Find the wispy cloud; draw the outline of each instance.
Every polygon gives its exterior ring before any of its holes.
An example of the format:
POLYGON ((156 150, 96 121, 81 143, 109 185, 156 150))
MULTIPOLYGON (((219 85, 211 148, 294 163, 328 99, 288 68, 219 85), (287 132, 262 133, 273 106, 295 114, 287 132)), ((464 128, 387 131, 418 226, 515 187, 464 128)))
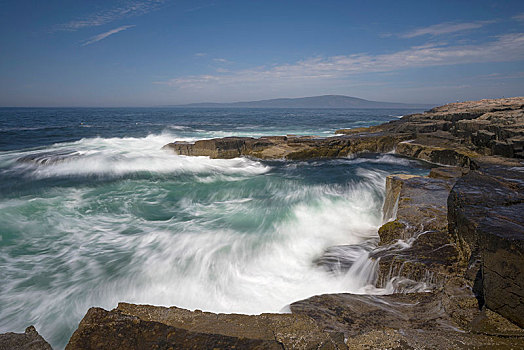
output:
POLYGON ((187 89, 205 89, 229 86, 255 86, 262 87, 287 85, 292 86, 321 82, 328 83, 338 79, 343 79, 360 73, 389 72, 410 68, 486 62, 502 62, 524 60, 524 32, 499 36, 492 41, 483 44, 454 46, 443 44, 431 44, 413 47, 409 49, 391 53, 374 55, 363 53, 340 56, 310 58, 291 64, 285 64, 268 67, 267 66, 215 74, 181 77, 155 83, 187 89))
POLYGON ((207 53, 199 52, 200 53, 195 53, 195 56, 198 57, 203 57, 207 55, 207 53))
POLYGON ((480 28, 484 26, 496 22, 491 20, 492 21, 481 21, 461 23, 442 23, 426 27, 418 28, 406 33, 398 35, 403 38, 410 38, 427 35, 431 36, 435 36, 454 33, 468 30, 480 28))
POLYGON ((522 72, 517 72, 509 74, 495 73, 480 75, 479 75, 475 77, 481 79, 496 80, 519 79, 520 79, 524 78, 524 71, 520 71, 522 72))
POLYGON ((131 1, 128 1, 123 5, 106 10, 97 12, 82 18, 78 19, 56 26, 55 30, 75 31, 83 28, 99 26, 110 23, 116 20, 138 16, 148 13, 159 8, 166 0, 135 0, 131 1))
POLYGON ((84 46, 89 45, 102 40, 112 35, 130 28, 135 27, 135 25, 126 25, 108 31, 92 37, 82 44, 82 46, 84 46))
POLYGON ((213 61, 221 63, 230 63, 230 61, 226 59, 222 58, 214 58, 213 61))
POLYGON ((189 12, 193 12, 210 7, 214 6, 215 5, 214 3, 210 3, 210 4, 199 6, 194 7, 184 10, 184 12, 189 13, 189 12))
POLYGON ((512 19, 519 21, 523 21, 524 23, 524 13, 520 13, 520 14, 513 16, 512 19))

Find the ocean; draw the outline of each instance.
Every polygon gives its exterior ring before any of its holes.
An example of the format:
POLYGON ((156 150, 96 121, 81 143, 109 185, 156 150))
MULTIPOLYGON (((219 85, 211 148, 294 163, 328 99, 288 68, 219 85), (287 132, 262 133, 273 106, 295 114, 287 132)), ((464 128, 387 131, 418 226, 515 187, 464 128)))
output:
POLYGON ((86 311, 93 306, 113 309, 119 301, 180 307, 207 311, 255 314, 265 312, 286 312, 288 303, 319 294, 341 292, 385 294, 388 290, 375 288, 369 283, 373 266, 362 247, 354 256, 355 264, 347 271, 329 270, 315 263, 327 247, 377 241, 377 229, 381 225, 386 176, 395 173, 426 175, 432 165, 390 154, 372 154, 356 157, 302 161, 266 161, 244 158, 226 160, 179 156, 160 149, 168 142, 230 136, 297 135, 333 136, 336 129, 377 125, 415 110, 301 109, 53 108, 0 108, 0 332, 23 332, 28 325, 35 325, 40 334, 57 349, 63 348, 86 311))

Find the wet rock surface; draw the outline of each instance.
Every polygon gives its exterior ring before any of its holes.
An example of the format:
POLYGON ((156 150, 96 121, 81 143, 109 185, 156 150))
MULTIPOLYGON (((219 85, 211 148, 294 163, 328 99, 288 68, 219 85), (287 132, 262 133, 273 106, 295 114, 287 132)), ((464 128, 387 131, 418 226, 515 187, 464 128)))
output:
POLYGON ((394 277, 407 279, 426 283, 433 286, 442 285, 447 278, 461 272, 456 246, 447 230, 447 199, 450 191, 456 179, 452 177, 447 179, 405 175, 391 175, 386 180, 386 188, 387 194, 383 210, 385 220, 395 219, 386 223, 379 229, 380 245, 370 253, 370 257, 379 261, 377 285, 383 287, 394 277))
POLYGON ((396 134, 378 133, 369 133, 364 136, 356 135, 349 135, 331 138, 319 138, 308 136, 296 137, 298 136, 262 137, 257 139, 245 137, 228 137, 219 139, 199 140, 193 143, 183 142, 176 142, 165 145, 164 149, 171 150, 180 155, 193 156, 208 156, 212 158, 233 158, 243 156, 248 156, 263 159, 282 159, 297 160, 317 158, 327 158, 344 157, 358 153, 378 153, 391 151, 399 142, 411 139, 414 135, 403 133, 396 134))
POLYGON ((522 327, 524 322, 524 167, 511 167, 492 166, 473 171, 458 180, 449 197, 449 223, 450 233, 454 235, 462 257, 469 265, 468 277, 476 282, 476 290, 480 303, 508 318, 522 327))
POLYGON ((172 348, 205 349, 344 349, 343 336, 325 332, 319 328, 315 321, 306 316, 286 314, 262 314, 258 316, 234 314, 219 314, 197 311, 191 311, 174 307, 167 308, 148 305, 139 305, 120 303, 116 309, 109 311, 98 308, 90 309, 71 338, 66 349, 141 349, 150 348, 167 349, 172 348))
POLYGON ((36 327, 31 326, 26 329, 24 333, 10 333, 0 334, 0 350, 52 350, 51 346, 45 341, 43 337, 39 335, 35 328, 36 327))
POLYGON ((419 293, 384 295, 329 294, 317 296, 291 304, 292 312, 301 315, 307 315, 313 319, 328 332, 343 332, 349 349, 389 349, 393 348, 404 349, 423 349, 490 348, 494 347, 508 349, 524 346, 524 334, 522 330, 496 314, 489 311, 480 312, 476 306, 476 300, 469 289, 460 284, 460 280, 451 280, 445 288, 431 293, 419 293), (482 323, 483 327, 478 326, 482 323))
POLYGON ((371 252, 376 247, 377 239, 370 239, 358 244, 333 246, 326 249, 321 256, 314 261, 314 263, 328 271, 334 273, 344 273, 350 270, 362 256, 362 252, 371 252))

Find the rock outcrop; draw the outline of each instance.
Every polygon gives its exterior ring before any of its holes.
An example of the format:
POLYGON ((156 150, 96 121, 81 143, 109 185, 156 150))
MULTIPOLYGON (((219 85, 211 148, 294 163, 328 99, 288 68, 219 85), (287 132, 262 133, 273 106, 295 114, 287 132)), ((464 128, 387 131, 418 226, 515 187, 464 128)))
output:
POLYGON ((174 349, 178 348, 191 349, 211 348, 216 349, 369 349, 385 348, 418 349, 443 349, 470 348, 479 349, 498 348, 505 349, 520 348, 524 346, 524 330, 489 310, 479 311, 474 295, 463 284, 464 280, 457 278, 448 280, 444 287, 434 292, 384 295, 325 294, 290 304, 291 314, 270 314, 252 315, 220 314, 198 311, 190 311, 174 307, 167 308, 148 305, 138 305, 122 303, 114 310, 108 311, 98 308, 90 309, 71 338, 66 349, 174 349))
POLYGON ((290 309, 295 314, 309 316, 317 322, 319 326, 329 332, 340 332, 344 334, 347 346, 351 349, 438 349, 477 348, 518 348, 524 345, 524 331, 496 314, 488 310, 480 312, 476 306, 476 300, 470 292, 464 288, 460 279, 449 281, 441 290, 429 293, 419 293, 384 295, 329 294, 317 296, 291 304, 290 309))
POLYGON ((402 141, 412 139, 412 134, 399 133, 394 135, 382 133, 372 133, 362 137, 358 135, 349 135, 331 138, 319 138, 307 136, 300 137, 294 136, 282 136, 254 138, 242 137, 230 137, 207 140, 200 140, 193 143, 183 142, 176 142, 165 145, 164 149, 171 150, 180 155, 193 156, 208 156, 212 158, 233 158, 243 156, 248 156, 263 159, 285 159, 294 160, 303 159, 345 157, 352 154, 368 152, 377 153, 388 152, 394 149, 395 145, 402 141))
POLYGON ((407 125, 411 124, 419 126, 434 123, 439 125, 439 129, 457 137, 467 147, 485 155, 499 155, 511 158, 524 158, 523 148, 524 142, 524 98, 520 97, 501 99, 491 99, 454 103, 432 109, 426 113, 413 115, 406 117, 407 125))
POLYGON ((405 175, 388 176, 386 183, 386 188, 387 197, 385 201, 383 210, 386 223, 379 230, 380 242, 379 247, 370 253, 370 257, 379 261, 377 286, 383 287, 394 277, 425 283, 434 287, 441 286, 448 278, 461 272, 457 249, 448 231, 447 212, 447 198, 456 178, 446 179, 405 175))
POLYGON ((479 298, 480 303, 508 318, 524 328, 524 167, 516 167, 486 166, 477 171, 473 171, 458 180, 448 199, 449 213, 449 231, 454 237, 460 252, 460 256, 468 267, 467 277, 475 281, 475 291, 479 298))
POLYGON ((339 349, 345 348, 342 334, 328 333, 319 328, 315 321, 306 316, 286 314, 263 314, 259 315, 219 314, 197 311, 192 312, 187 310, 174 307, 167 308, 147 305, 139 305, 120 303, 116 309, 109 311, 98 308, 90 309, 71 338, 66 349, 173 349, 177 348, 192 349, 339 349))
POLYGON ((197 141, 193 143, 176 141, 165 146, 166 150, 171 150, 180 155, 193 156, 208 156, 212 158, 229 158, 248 156, 263 159, 303 159, 344 157, 355 154, 370 152, 380 153, 394 151, 399 154, 439 164, 473 168, 477 167, 475 159, 484 155, 497 155, 513 158, 524 158, 524 96, 515 98, 486 100, 450 104, 432 109, 424 113, 409 115, 397 120, 384 124, 367 128, 341 129, 336 131, 339 136, 324 138, 308 136, 275 136, 258 138, 234 137, 197 141))
POLYGON ((34 326, 29 326, 24 333, 10 333, 0 334, 0 350, 52 350, 51 346, 45 341, 43 337, 39 335, 34 326))
MULTIPOLYGON (((309 315, 327 330, 344 332, 349 348, 436 348, 440 349, 471 348, 519 348, 524 346, 524 331, 522 327, 524 240, 524 168, 521 163, 497 157, 477 157, 479 170, 455 167, 434 168, 428 176, 396 175, 388 176, 386 184, 386 197, 383 210, 385 223, 379 230, 380 241, 377 247, 368 250, 369 257, 378 261, 378 271, 375 286, 389 288, 394 294, 381 296, 341 294, 318 296, 291 304, 291 312, 309 315), (412 291, 431 290, 425 293, 412 291)), ((335 253, 350 251, 352 246, 330 247, 326 252, 330 259, 318 259, 325 264, 337 264, 335 253)))

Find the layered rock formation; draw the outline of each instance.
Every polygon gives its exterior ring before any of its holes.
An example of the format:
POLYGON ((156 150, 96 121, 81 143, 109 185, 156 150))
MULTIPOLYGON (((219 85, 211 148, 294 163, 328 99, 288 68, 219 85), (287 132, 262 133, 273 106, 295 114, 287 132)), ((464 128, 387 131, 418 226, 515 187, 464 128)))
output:
POLYGON ((432 286, 442 286, 448 276, 460 273, 460 267, 457 248, 447 230, 447 201, 448 195, 456 179, 446 179, 405 175, 396 175, 387 177, 386 186, 387 197, 383 209, 385 220, 396 219, 386 223, 379 229, 380 243, 379 247, 370 253, 371 258, 379 261, 377 285, 382 288, 393 278, 397 278, 398 282, 403 278, 413 281, 422 282, 432 286))
POLYGON ((503 315, 520 326, 524 327, 524 176, 523 167, 486 166, 477 171, 473 171, 458 180, 448 199, 449 232, 453 235, 460 253, 460 257, 468 267, 467 277, 475 282, 475 290, 481 304, 503 315))
POLYGON ((324 158, 345 157, 352 154, 368 152, 381 153, 391 151, 399 142, 411 139, 413 135, 408 133, 388 134, 380 132, 377 133, 368 133, 364 138, 357 135, 348 135, 330 138, 319 138, 308 136, 280 136, 255 138, 241 137, 230 137, 207 140, 199 140, 194 143, 178 142, 168 144, 163 148, 171 150, 180 155, 195 156, 208 156, 212 158, 233 158, 243 156, 249 156, 262 159, 285 159, 294 160, 301 159, 324 158))
POLYGON ((445 165, 476 167, 474 160, 483 155, 498 155, 511 158, 524 158, 524 97, 455 103, 432 109, 425 113, 409 115, 389 123, 367 128, 341 129, 336 131, 339 136, 324 138, 307 136, 299 137, 290 135, 257 138, 233 137, 197 141, 193 143, 175 141, 163 147, 180 155, 195 156, 208 156, 212 158, 232 158, 242 156, 249 156, 264 159, 300 159, 345 157, 349 155, 368 152, 389 152, 394 150, 399 154, 445 165))

